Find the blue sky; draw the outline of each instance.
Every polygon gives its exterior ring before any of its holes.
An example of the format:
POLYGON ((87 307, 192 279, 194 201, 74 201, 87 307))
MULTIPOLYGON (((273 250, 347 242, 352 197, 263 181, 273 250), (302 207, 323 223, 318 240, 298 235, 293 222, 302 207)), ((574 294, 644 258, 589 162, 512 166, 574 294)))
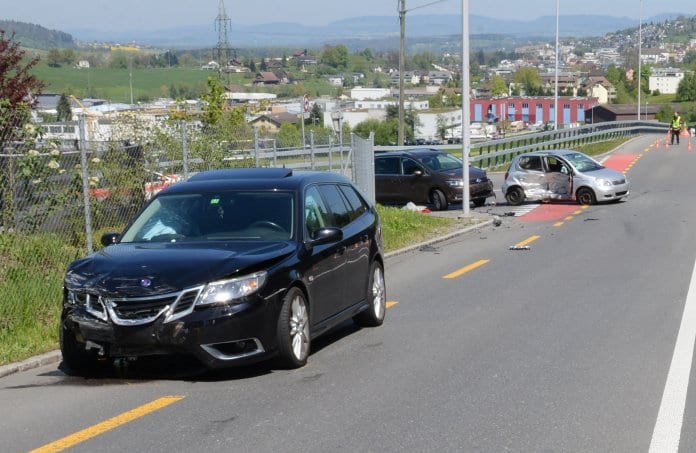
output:
MULTIPOLYGON (((48 0, 0 0, 0 19, 14 20, 35 23, 49 28, 69 31, 71 29, 161 29, 186 25, 212 24, 217 14, 219 0, 70 0, 63 1, 48 0)), ((307 25, 324 25, 336 20, 353 17, 376 15, 397 15, 398 0, 252 0, 224 0, 225 8, 233 23, 258 24, 272 22, 294 22, 307 25)), ((560 0, 560 14, 598 14, 639 19, 642 2, 643 17, 664 13, 683 13, 690 16, 696 15, 696 2, 692 0, 638 0, 560 0)), ((546 15, 555 15, 556 0, 497 0, 493 2, 481 0, 469 0, 469 13, 504 19, 532 19, 546 15)), ((407 9, 414 9, 409 15, 426 14, 460 14, 463 0, 445 0, 429 6, 435 0, 406 0, 407 9)))

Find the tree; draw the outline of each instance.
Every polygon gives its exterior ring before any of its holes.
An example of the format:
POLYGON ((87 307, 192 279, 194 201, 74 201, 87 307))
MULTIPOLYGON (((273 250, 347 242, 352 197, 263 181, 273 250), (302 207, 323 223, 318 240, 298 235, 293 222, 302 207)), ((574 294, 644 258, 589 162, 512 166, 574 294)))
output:
POLYGON ((322 64, 334 69, 343 70, 348 69, 349 59, 349 51, 345 45, 330 46, 326 45, 324 48, 319 61, 322 64))
POLYGON ((442 114, 438 114, 436 117, 436 121, 437 133, 438 137, 442 140, 445 140, 447 135, 448 127, 447 122, 445 118, 442 114))
POLYGON ((70 104, 65 94, 61 94, 57 106, 57 121, 70 121, 72 118, 72 113, 71 109, 70 104))
POLYGON ((61 61, 68 65, 72 65, 76 62, 77 57, 74 50, 69 48, 67 48, 62 50, 61 56, 61 61))
POLYGON ((14 132, 17 126, 21 126, 25 123, 13 121, 29 116, 26 107, 35 105, 38 99, 36 95, 40 94, 45 85, 35 76, 30 74, 30 70, 39 62, 38 57, 27 58, 25 50, 21 49, 19 43, 14 41, 14 33, 7 37, 4 31, 0 29, 0 150, 4 141, 14 139, 14 132))
POLYGON ((498 75, 494 75, 491 80, 491 95, 495 97, 508 94, 508 88, 506 83, 504 79, 498 75))
POLYGON ((691 102, 696 101, 696 74, 685 74, 684 78, 680 82, 678 86, 676 100, 680 102, 691 102))
POLYGON ((301 135, 296 126, 290 123, 284 123, 280 126, 277 138, 278 142, 278 146, 281 148, 296 147, 301 146, 301 135))
POLYGON ((209 76, 207 82, 208 92, 200 98, 205 102, 204 113, 204 122, 208 125, 216 125, 221 121, 226 102, 224 95, 225 91, 219 79, 213 76, 209 76))
POLYGON ((59 49, 53 48, 48 51, 47 56, 47 63, 49 67, 53 67, 55 68, 60 67, 60 62, 62 61, 62 57, 59 49))
POLYGON ((425 53, 417 54, 413 56, 412 61, 413 66, 417 69, 424 70, 430 70, 434 61, 435 61, 435 56, 431 53, 427 52, 425 53))
POLYGON ((318 103, 314 103, 311 109, 309 117, 310 123, 311 124, 323 124, 323 114, 321 108, 318 103))
POLYGON ((513 77, 515 84, 522 87, 527 95, 537 95, 541 89, 541 78, 537 69, 530 67, 520 67, 515 73, 513 77))

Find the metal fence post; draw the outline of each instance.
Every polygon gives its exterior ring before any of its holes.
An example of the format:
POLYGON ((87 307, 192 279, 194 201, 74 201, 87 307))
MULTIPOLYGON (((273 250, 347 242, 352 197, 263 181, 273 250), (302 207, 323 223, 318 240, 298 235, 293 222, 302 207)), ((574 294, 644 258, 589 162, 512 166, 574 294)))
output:
POLYGON ((188 155, 187 132, 187 127, 186 122, 182 120, 180 122, 182 133, 182 154, 183 172, 183 176, 184 180, 188 180, 188 155))
POLYGON ((332 167, 333 141, 333 135, 330 135, 329 138, 328 158, 329 166, 329 171, 332 171, 332 167))
POLYGON ((255 167, 259 167, 259 162, 260 164, 259 157, 259 135, 258 128, 254 128, 254 149, 255 163, 255 167))
POLYGON ((273 139, 273 167, 277 167, 277 139, 273 139))
POLYGON ((310 130, 310 145, 311 165, 311 169, 314 170, 316 169, 316 158, 315 154, 314 135, 314 129, 310 130))
POLYGON ((89 191, 88 163, 87 156, 85 132, 85 115, 80 113, 78 122, 79 128, 79 142, 81 162, 81 173, 83 190, 84 212, 86 242, 86 246, 88 254, 93 253, 92 230, 92 224, 89 191))

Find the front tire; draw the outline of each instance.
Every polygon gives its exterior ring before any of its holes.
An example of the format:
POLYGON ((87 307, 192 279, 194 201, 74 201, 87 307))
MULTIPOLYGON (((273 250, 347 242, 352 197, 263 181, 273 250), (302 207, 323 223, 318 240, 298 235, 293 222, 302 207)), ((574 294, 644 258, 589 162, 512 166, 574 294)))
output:
POLYGON ((61 324, 59 335, 60 348, 62 355, 62 366, 63 370, 66 374, 74 376, 81 375, 81 376, 93 374, 97 371, 98 361, 94 355, 85 350, 84 345, 78 342, 73 332, 61 324))
POLYGON ((585 188, 579 188, 576 194, 576 199, 578 204, 583 205, 592 205, 596 203, 596 197, 594 193, 591 189, 585 188))
POLYGON ((523 203, 525 199, 525 195, 523 190, 519 187, 514 187, 509 189, 505 195, 506 200, 510 206, 518 206, 523 203))
POLYGON ((292 287, 284 297, 277 325, 277 334, 279 353, 279 361, 282 366, 288 368, 299 368, 306 364, 310 348, 310 320, 308 306, 306 298, 303 292, 298 287, 292 287))
POLYGON ((478 198, 480 199, 475 199, 472 201, 474 206, 477 207, 481 207, 485 205, 486 199, 484 198, 478 198))
POLYGON ((447 210, 448 204, 445 194, 442 191, 438 189, 434 189, 431 194, 431 202, 433 205, 435 211, 447 210))
POLYGON ((372 264, 368 286, 368 290, 369 308, 355 316, 353 319, 360 327, 374 327, 382 325, 386 314, 386 288, 382 266, 376 261, 372 264))

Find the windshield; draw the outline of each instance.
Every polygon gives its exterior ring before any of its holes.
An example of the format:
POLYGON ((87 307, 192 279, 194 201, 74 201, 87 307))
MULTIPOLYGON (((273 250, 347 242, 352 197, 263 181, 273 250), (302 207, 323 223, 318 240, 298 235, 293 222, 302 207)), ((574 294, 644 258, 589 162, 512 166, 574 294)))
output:
POLYGON ((174 194, 157 197, 134 221, 121 238, 121 242, 173 242, 227 240, 258 240, 267 241, 290 240, 294 235, 294 194, 290 192, 266 191, 229 191, 217 193, 174 194))
POLYGON ((570 154, 564 155, 562 157, 567 160, 580 172, 585 172, 599 170, 604 168, 603 166, 594 160, 587 156, 581 153, 574 153, 570 154))
POLYGON ((447 171, 461 169, 463 168, 462 161, 447 153, 440 154, 436 154, 424 156, 419 159, 419 161, 432 170, 437 171, 447 171))

